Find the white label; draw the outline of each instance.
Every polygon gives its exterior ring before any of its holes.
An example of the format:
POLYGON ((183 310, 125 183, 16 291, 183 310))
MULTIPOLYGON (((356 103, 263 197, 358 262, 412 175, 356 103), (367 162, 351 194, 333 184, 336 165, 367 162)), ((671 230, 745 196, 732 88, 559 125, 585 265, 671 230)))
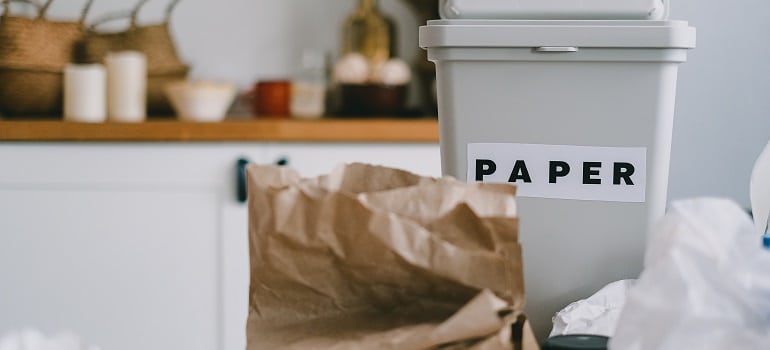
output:
POLYGON ((468 155, 467 180, 498 183, 512 183, 518 186, 517 195, 524 197, 625 202, 645 202, 646 176, 646 148, 597 147, 500 143, 468 143, 468 155))

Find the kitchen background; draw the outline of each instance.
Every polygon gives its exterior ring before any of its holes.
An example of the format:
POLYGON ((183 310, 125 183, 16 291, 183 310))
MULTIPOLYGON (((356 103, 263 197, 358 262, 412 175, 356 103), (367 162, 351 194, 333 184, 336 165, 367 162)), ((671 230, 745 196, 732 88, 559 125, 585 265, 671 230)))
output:
MULTIPOLYGON (((165 143, 0 142, 0 264, 0 332, 25 325, 53 332, 69 326, 95 344, 120 344, 129 349, 181 348, 194 349, 242 349, 248 267, 244 224, 247 218, 246 206, 234 200, 234 172, 237 158, 245 155, 255 162, 270 163, 285 157, 305 174, 328 172, 336 161, 364 160, 392 163, 425 174, 438 174, 438 147, 432 143, 324 143, 255 142, 165 143)), ((674 134, 669 198, 674 199, 703 195, 728 196, 748 208, 748 183, 752 164, 770 137, 770 46, 764 44, 770 32, 770 2, 759 0, 735 0, 727 6, 696 0, 672 0, 672 19, 685 19, 698 29, 698 46, 680 68, 674 134)), ((289 77, 297 69, 303 49, 323 50, 338 58, 343 19, 355 8, 357 0, 181 0, 170 23, 181 56, 192 68, 191 77, 235 82, 242 91, 249 88, 255 81, 289 77)), ((413 63, 421 53, 417 45, 417 18, 405 0, 379 0, 381 10, 396 22, 399 57, 413 63)), ((107 13, 129 10, 138 0, 95 0, 89 20, 107 13)), ((49 18, 75 18, 86 0, 54 0, 49 18)), ((139 16, 142 23, 160 22, 168 0, 150 0, 139 16)))
MULTIPOLYGON (((751 165, 770 136, 770 49, 765 43, 770 30, 770 3, 762 0, 739 0, 724 4, 694 0, 673 0, 672 5, 672 19, 685 19, 698 28, 698 45, 680 71, 674 132, 669 198, 673 199, 704 195, 730 196, 748 207, 748 184, 751 165)), ((192 77, 235 81, 243 90, 259 79, 287 78, 297 67, 302 50, 308 48, 322 50, 338 57, 340 30, 344 19, 357 3, 352 0, 183 0, 173 16, 172 26, 181 56, 192 65, 192 77)), ((408 4, 401 0, 381 0, 381 10, 396 21, 399 57, 412 63, 418 55, 417 38, 418 20, 408 4)), ((119 0, 96 0, 92 12, 92 18, 111 11, 127 10, 133 3, 119 0)), ((54 1, 50 15, 72 17, 78 13, 82 4, 80 0, 54 1)), ((147 22, 160 21, 166 1, 155 0, 147 4, 141 15, 141 20, 147 22)))

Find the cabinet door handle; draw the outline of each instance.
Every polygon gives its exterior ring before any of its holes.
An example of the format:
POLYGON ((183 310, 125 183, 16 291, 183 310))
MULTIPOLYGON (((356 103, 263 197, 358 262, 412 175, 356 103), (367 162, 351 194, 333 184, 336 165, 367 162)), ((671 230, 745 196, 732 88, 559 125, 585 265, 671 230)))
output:
POLYGON ((238 158, 236 166, 236 198, 239 203, 245 203, 247 200, 247 180, 246 167, 250 162, 250 160, 246 158, 238 158))
MULTIPOLYGON (((242 157, 238 159, 236 166, 236 198, 239 203, 246 203, 248 197, 247 184, 247 179, 246 166, 251 162, 248 158, 242 157)), ((285 166, 289 164, 289 161, 287 157, 281 157, 275 161, 274 164, 280 166, 285 166)))

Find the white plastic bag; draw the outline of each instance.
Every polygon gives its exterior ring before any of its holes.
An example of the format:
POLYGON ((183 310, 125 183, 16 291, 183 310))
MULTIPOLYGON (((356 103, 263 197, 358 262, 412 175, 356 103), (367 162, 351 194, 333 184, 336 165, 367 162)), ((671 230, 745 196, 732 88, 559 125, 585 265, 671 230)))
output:
POLYGON ((627 350, 675 350, 688 349, 711 350, 738 349, 770 349, 770 251, 761 247, 761 240, 750 217, 735 203, 721 199, 697 199, 673 203, 669 212, 650 234, 645 261, 645 270, 629 293, 626 305, 622 312, 615 335, 610 342, 610 349, 627 350))

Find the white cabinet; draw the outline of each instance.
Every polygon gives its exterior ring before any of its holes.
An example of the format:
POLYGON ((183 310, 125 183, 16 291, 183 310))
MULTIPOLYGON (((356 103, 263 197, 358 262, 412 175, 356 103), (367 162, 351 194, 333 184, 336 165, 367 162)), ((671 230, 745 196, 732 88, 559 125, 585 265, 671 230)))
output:
POLYGON ((218 333, 223 311, 220 305, 219 269, 224 254, 220 254, 219 195, 206 190, 156 191, 140 188, 113 187, 109 185, 96 190, 70 188, 50 189, 0 189, 0 210, 4 219, 0 223, 0 268, 0 304, 2 328, 32 326, 50 330, 70 330, 82 334, 91 341, 115 349, 217 349, 221 338, 218 333))
POLYGON ((0 334, 25 327, 39 328, 47 332, 71 330, 90 342, 111 350, 196 349, 244 349, 248 287, 247 213, 245 207, 235 200, 236 161, 240 156, 265 164, 283 156, 305 176, 328 172, 336 163, 357 161, 396 166, 427 175, 439 175, 438 145, 428 144, 401 145, 391 144, 236 144, 226 143, 178 144, 52 143, 44 144, 0 143, 0 334))
POLYGON ((23 327, 35 327, 50 332, 69 330, 106 349, 237 349, 243 347, 243 327, 246 311, 248 265, 245 209, 234 200, 235 159, 242 154, 258 160, 264 157, 264 147, 252 146, 237 147, 217 145, 103 144, 7 144, 0 146, 0 333, 23 327))
POLYGON ((356 162, 370 163, 408 170, 421 175, 437 177, 441 175, 439 146, 431 144, 376 144, 354 143, 347 144, 299 143, 275 143, 268 146, 268 160, 274 162, 280 159, 285 159, 291 167, 295 168, 304 176, 315 176, 328 173, 338 164, 356 162))

